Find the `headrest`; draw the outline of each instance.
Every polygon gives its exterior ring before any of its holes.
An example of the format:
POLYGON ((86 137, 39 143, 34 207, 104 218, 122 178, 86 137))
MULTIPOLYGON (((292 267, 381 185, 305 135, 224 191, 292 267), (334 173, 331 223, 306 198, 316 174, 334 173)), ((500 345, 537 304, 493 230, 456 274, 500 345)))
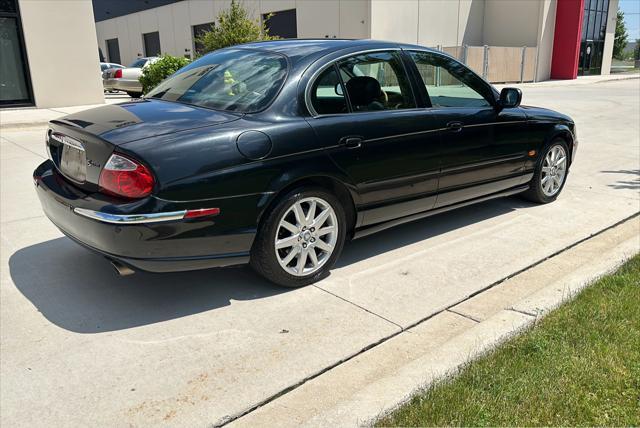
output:
POLYGON ((355 106, 366 106, 375 101, 382 95, 382 92, 380 84, 375 78, 368 76, 357 76, 351 78, 346 84, 347 90, 351 103, 355 106))

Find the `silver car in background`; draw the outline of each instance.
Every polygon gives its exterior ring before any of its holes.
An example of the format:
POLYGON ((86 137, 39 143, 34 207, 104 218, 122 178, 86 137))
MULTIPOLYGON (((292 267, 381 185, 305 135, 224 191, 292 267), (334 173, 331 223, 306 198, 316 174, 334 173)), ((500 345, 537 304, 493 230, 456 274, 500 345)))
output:
POLYGON ((104 89, 110 91, 124 91, 130 96, 134 98, 140 97, 142 94, 142 86, 138 79, 140 77, 144 68, 158 60, 158 57, 145 57, 136 59, 130 66, 123 68, 106 69, 102 75, 104 89))
MULTIPOLYGON (((104 76, 105 71, 109 70, 110 69, 119 69, 124 68, 126 67, 122 65, 117 63, 101 62, 100 63, 100 72, 101 76, 104 76)), ((114 89, 105 87, 104 90, 108 92, 112 92, 116 91, 114 89)), ((103 86, 104 84, 104 79, 103 81, 103 86)))

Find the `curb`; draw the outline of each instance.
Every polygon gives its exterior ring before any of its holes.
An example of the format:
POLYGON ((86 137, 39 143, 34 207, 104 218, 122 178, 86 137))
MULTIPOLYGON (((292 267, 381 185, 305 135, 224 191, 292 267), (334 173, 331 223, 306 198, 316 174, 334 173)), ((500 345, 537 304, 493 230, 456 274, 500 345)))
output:
POLYGON ((369 425, 382 416, 392 411, 431 384, 454 374, 464 365, 488 352, 534 323, 550 311, 571 299, 597 279, 613 271, 625 261, 640 251, 640 217, 636 214, 580 241, 488 287, 484 291, 446 309, 321 374, 307 380, 260 405, 224 421, 219 421, 217 425, 250 426, 270 425, 285 426, 356 426, 369 425))

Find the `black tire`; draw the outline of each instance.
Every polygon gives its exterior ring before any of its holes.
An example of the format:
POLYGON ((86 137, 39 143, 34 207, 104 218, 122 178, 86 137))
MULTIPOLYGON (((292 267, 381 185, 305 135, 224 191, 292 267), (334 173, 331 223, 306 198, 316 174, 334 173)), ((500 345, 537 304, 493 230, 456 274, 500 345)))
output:
POLYGON ((524 198, 533 202, 544 204, 555 201, 562 191, 568 177, 569 169, 568 165, 570 153, 569 148, 565 140, 560 138, 555 139, 543 149, 536 164, 533 177, 530 183, 530 188, 522 194, 524 198), (567 156, 567 166, 565 175, 558 191, 554 195, 550 196, 546 195, 542 189, 541 178, 543 164, 546 156, 552 149, 558 145, 562 146, 567 156))
POLYGON ((250 266, 258 273, 270 281, 281 286, 293 288, 305 286, 316 282, 326 277, 340 255, 345 241, 347 224, 345 210, 337 197, 326 190, 318 187, 306 187, 295 189, 282 196, 273 207, 265 214, 252 248, 250 258, 250 266), (305 276, 299 276, 293 275, 283 269, 278 260, 274 244, 280 220, 295 202, 310 197, 317 197, 327 202, 333 209, 336 216, 338 228, 337 239, 333 251, 325 263, 317 271, 305 276))
POLYGON ((132 98, 139 98, 143 95, 142 94, 141 92, 128 92, 127 90, 126 94, 132 98))

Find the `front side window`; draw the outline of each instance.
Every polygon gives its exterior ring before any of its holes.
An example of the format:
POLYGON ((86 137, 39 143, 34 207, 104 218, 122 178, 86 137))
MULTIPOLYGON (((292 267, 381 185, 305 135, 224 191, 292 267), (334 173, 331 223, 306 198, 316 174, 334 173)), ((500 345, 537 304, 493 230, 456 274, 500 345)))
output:
POLYGON ((284 56, 269 52, 244 49, 229 49, 219 51, 205 56, 183 68, 168 78, 150 92, 147 97, 183 103, 220 110, 243 113, 250 113, 263 109, 275 98, 287 75, 287 63, 284 56))
POLYGON ((479 78, 463 65, 449 58, 440 55, 424 52, 410 52, 411 57, 414 61, 428 93, 433 107, 486 107, 491 105, 485 97, 491 96, 489 88, 481 82, 479 78))
POLYGON ((338 65, 353 112, 360 112, 386 110, 395 110, 415 108, 416 104, 411 90, 411 86, 399 54, 395 52, 372 52, 357 55, 340 61, 338 65))

